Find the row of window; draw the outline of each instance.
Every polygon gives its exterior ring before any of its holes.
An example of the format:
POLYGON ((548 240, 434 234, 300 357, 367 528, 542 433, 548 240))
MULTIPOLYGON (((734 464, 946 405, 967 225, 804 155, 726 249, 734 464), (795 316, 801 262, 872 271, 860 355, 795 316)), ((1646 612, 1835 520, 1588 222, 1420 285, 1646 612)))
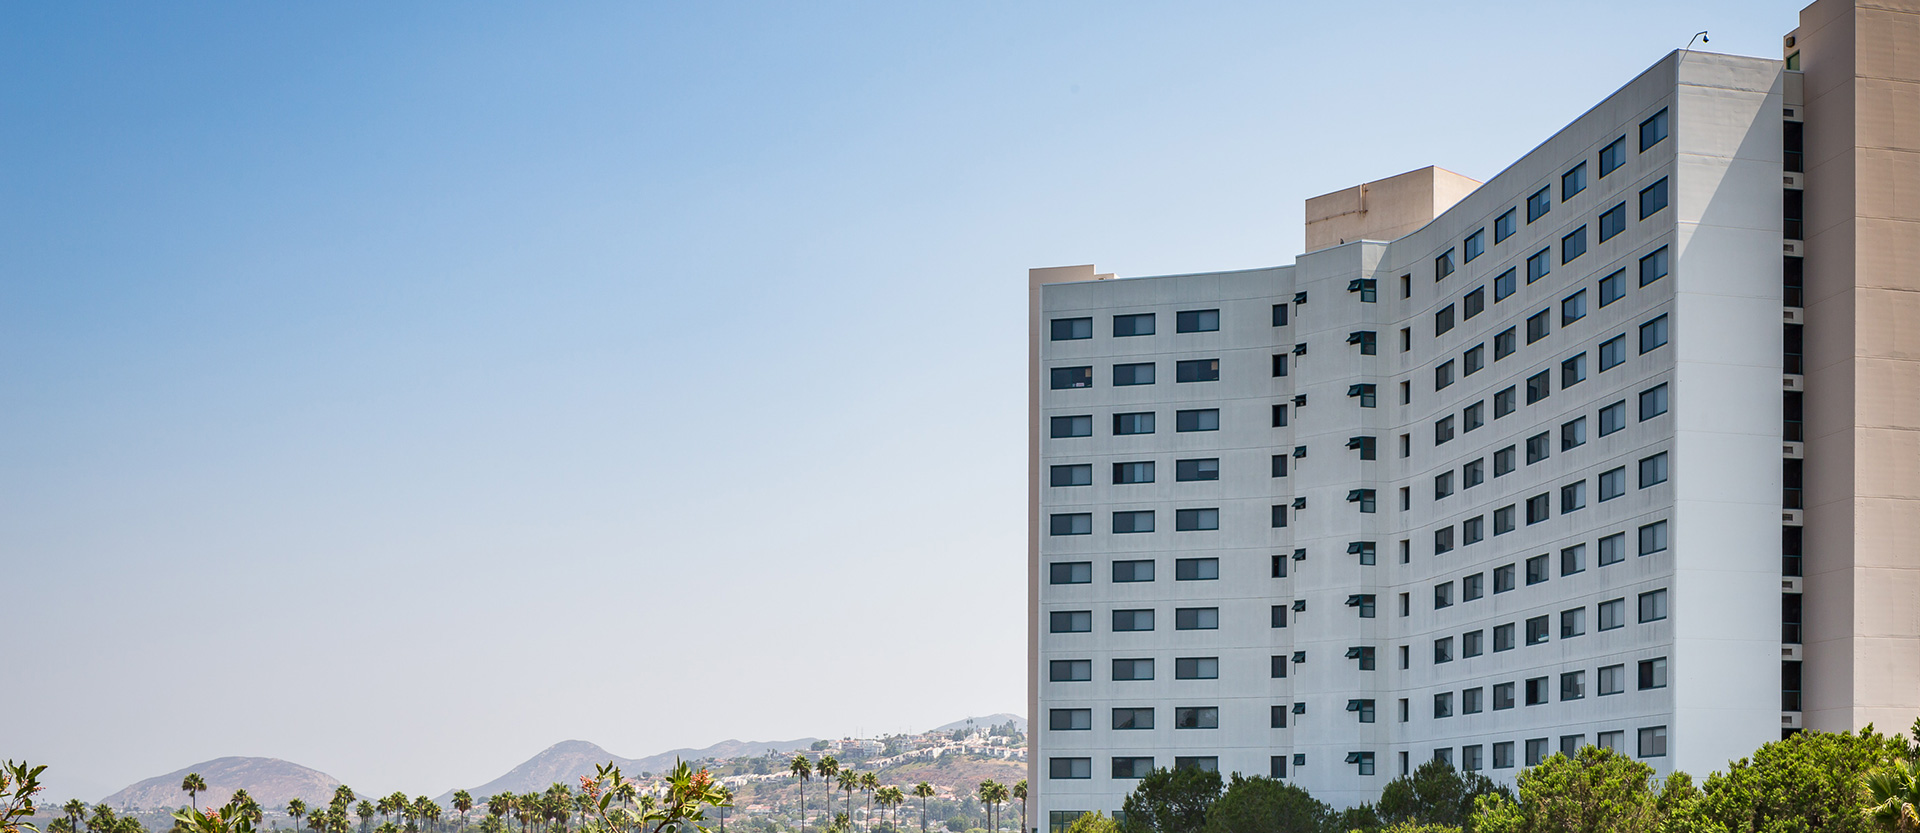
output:
MULTIPOLYGON (((1524 505, 1525 524, 1530 526, 1550 519, 1553 514, 1553 494, 1551 490, 1528 498, 1521 504, 1511 504, 1495 509, 1492 514, 1492 534, 1496 536, 1514 531, 1519 510, 1524 505)), ((1639 460, 1637 466, 1638 488, 1645 489, 1665 483, 1669 478, 1668 452, 1660 452, 1639 460)), ((1601 473, 1595 479, 1598 503, 1625 496, 1627 481, 1626 466, 1620 466, 1601 473)), ((1587 479, 1583 479, 1561 485, 1559 492, 1559 513, 1564 516, 1588 507, 1587 479)), ((1463 546, 1479 543, 1487 538, 1486 515, 1467 518, 1459 524, 1458 544, 1463 546)), ((1433 530, 1434 555, 1450 553, 1456 546, 1455 526, 1451 524, 1433 530)), ((1511 447, 1496 454, 1496 468, 1502 455, 1511 451, 1511 447)), ((1403 509, 1407 499, 1404 489, 1402 493, 1403 509)), ((1440 477, 1451 478, 1451 471, 1440 477)), ((1449 493, 1437 493, 1437 499, 1449 493)))
MULTIPOLYGON (((1157 321, 1155 313, 1118 314, 1112 317, 1112 336, 1117 337, 1132 337, 1156 335, 1157 321)), ((1202 310, 1182 311, 1176 313, 1176 333, 1216 332, 1220 329, 1219 309, 1202 310)), ((1089 339, 1093 337, 1093 319, 1089 317, 1051 319, 1051 341, 1061 341, 1089 339)), ((1276 312, 1276 325, 1284 323, 1284 315, 1276 312)))
MULTIPOLYGON (((1647 220, 1670 205, 1669 179, 1663 178, 1640 190, 1638 197, 1638 220, 1647 220)), ((1627 203, 1623 201, 1596 216, 1598 242, 1604 243, 1625 231, 1627 218, 1627 203)), ((1583 224, 1560 238, 1559 265, 1567 265, 1588 252, 1588 225, 1583 224)), ((1553 247, 1549 245, 1526 257, 1527 284, 1531 285, 1550 273, 1553 265, 1553 247)), ((1515 291, 1518 266, 1506 270, 1495 279, 1495 302, 1503 300, 1515 291)), ((1453 249, 1449 250, 1436 257, 1436 281, 1453 274, 1453 249)), ((1466 241, 1469 262, 1475 254, 1474 242, 1481 236, 1482 230, 1469 235, 1466 241)), ((1467 319, 1477 313, 1476 304, 1469 301, 1467 319)), ((1447 331, 1437 326, 1435 336, 1447 331)), ((1545 188, 1535 196, 1545 196, 1545 188)), ((1451 305, 1445 310, 1451 314, 1451 305)))
MULTIPOLYGON (((1112 432, 1113 436, 1146 435, 1156 433, 1156 411, 1113 413, 1112 432)), ((1220 427, 1220 414, 1218 408, 1176 410, 1175 432, 1194 432, 1217 431, 1220 427)), ((1048 435, 1054 439, 1089 437, 1093 436, 1093 415, 1051 416, 1048 435)))
MULTIPOLYGON (((1116 387, 1152 385, 1156 383, 1156 364, 1152 362, 1118 363, 1112 365, 1112 385, 1116 387)), ((1176 381, 1182 383, 1219 381, 1219 359, 1184 360, 1176 362, 1176 381)), ((1052 367, 1050 382, 1051 388, 1056 390, 1093 387, 1093 368, 1089 366, 1052 367)))
MULTIPOLYGON (((1560 326, 1565 327, 1585 318, 1588 313, 1588 289, 1582 288, 1561 299, 1559 306, 1560 326)), ((1643 287, 1668 275, 1668 249, 1663 247, 1641 259, 1640 278, 1643 287)), ((1599 306, 1603 308, 1625 297, 1625 269, 1601 277, 1597 289, 1599 306)), ((1551 334, 1553 306, 1526 317, 1527 344, 1534 344, 1551 334)), ((1459 362, 1462 367, 1462 377, 1471 375, 1486 366, 1485 344, 1478 344, 1464 352, 1459 362)), ((1494 336, 1494 360, 1499 361, 1517 350, 1517 327, 1509 327, 1494 336)), ((1468 293, 1463 301, 1467 319, 1471 319, 1484 308, 1483 287, 1468 293)), ((1436 336, 1454 328, 1454 306, 1450 304, 1435 313, 1436 336)), ((1453 359, 1435 367, 1436 390, 1443 389, 1453 381, 1453 359)), ((1402 352, 1410 350, 1409 332, 1403 329, 1402 352)), ((1363 343, 1371 333, 1355 333, 1363 343)), ((1502 279, 1495 279, 1497 293, 1502 279)))

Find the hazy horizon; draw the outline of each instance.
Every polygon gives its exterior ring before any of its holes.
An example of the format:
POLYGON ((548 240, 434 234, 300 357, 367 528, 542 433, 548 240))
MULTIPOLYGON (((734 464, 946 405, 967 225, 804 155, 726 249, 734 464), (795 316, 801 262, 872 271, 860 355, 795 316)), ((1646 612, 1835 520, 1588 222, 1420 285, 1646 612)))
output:
POLYGON ((581 738, 628 757, 719 742, 922 730, 969 714, 1025 713, 1025 269, 1090 262, 1126 277, 1291 263, 1307 197, 1432 164, 1485 180, 1703 28, 1714 51, 1777 57, 1801 2, 1686 4, 1308 4, 626 5, 9 5, 0 9, 0 252, 0 582, 0 628, 16 638, 0 693, 0 757, 47 764, 48 797, 95 800, 136 781, 224 755, 281 757, 368 791, 434 795, 487 781, 557 741, 581 738))

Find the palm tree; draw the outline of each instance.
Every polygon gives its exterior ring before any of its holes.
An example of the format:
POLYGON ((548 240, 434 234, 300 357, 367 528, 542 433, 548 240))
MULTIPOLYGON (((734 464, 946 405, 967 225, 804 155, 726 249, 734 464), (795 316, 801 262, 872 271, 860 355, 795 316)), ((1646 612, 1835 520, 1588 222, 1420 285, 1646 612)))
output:
POLYGON ((1006 787, 991 779, 980 783, 978 788, 980 797, 983 804, 987 805, 989 830, 997 832, 997 808, 999 804, 1006 800, 1008 793, 1006 787))
POLYGON ((1890 833, 1913 833, 1920 830, 1920 761, 1906 761, 1868 773, 1863 782, 1871 805, 1863 811, 1867 819, 1875 828, 1890 833))
POLYGON ((190 798, 190 806, 197 806, 197 793, 208 789, 207 783, 199 773, 189 773, 183 780, 180 790, 189 792, 190 798))
POLYGON ((878 793, 878 800, 884 811, 888 811, 888 831, 897 831, 897 808, 905 799, 905 795, 898 787, 892 786, 881 787, 878 793))
POLYGON ((361 820, 361 829, 362 833, 367 833, 371 817, 377 814, 377 810, 373 804, 367 800, 361 799, 355 807, 355 813, 361 820))
POLYGON ((796 754, 788 768, 789 773, 799 780, 799 785, 801 804, 800 817, 801 833, 805 833, 806 815, 806 807, 805 790, 806 782, 811 779, 813 772, 812 762, 802 754, 796 754))
POLYGON ((858 774, 849 769, 842 769, 837 772, 836 776, 837 786, 845 792, 846 798, 846 813, 850 826, 851 820, 851 794, 854 789, 858 788, 860 780, 858 774))
POLYGON ((872 805, 875 794, 880 787, 877 773, 869 771, 860 775, 860 787, 868 795, 868 803, 866 825, 869 832, 872 828, 872 805))
POLYGON ((64 814, 69 823, 70 828, 76 833, 85 817, 87 812, 87 805, 76 799, 70 799, 62 808, 64 814))
POLYGON ((830 755, 823 755, 816 764, 816 770, 827 787, 829 802, 831 790, 835 788, 835 779, 840 767, 837 760, 830 755))
POLYGON ((1011 796, 1021 803, 1021 830, 1026 830, 1027 818, 1028 783, 1026 779, 1022 779, 1011 788, 1011 796))
POLYGON ((351 809, 356 796, 353 790, 345 784, 335 786, 330 806, 337 814, 344 815, 351 809))
POLYGON ((489 797, 486 804, 487 812, 490 817, 500 820, 504 823, 505 817, 512 811, 514 804, 514 795, 510 792, 500 792, 489 797))
POLYGON ((306 826, 314 833, 324 833, 327 825, 327 820, 325 814, 317 810, 308 814, 306 826))
POLYGON ((923 807, 921 828, 923 833, 927 832, 928 801, 935 793, 935 789, 927 782, 921 781, 913 789, 913 795, 922 798, 923 807))
POLYGON ((301 818, 307 814, 307 805, 301 798, 293 798, 288 801, 287 810, 287 814, 292 821, 294 830, 298 830, 301 825, 301 818))
POLYGON ((464 831, 468 813, 474 806, 473 798, 469 792, 463 789, 455 792, 452 798, 452 808, 460 814, 460 830, 464 831))

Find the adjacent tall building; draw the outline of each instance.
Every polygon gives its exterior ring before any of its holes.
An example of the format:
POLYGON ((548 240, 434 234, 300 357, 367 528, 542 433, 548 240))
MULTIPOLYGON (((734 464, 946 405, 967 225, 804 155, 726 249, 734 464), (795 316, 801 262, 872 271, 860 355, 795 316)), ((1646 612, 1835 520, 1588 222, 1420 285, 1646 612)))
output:
POLYGON ((1804 11, 1779 60, 1676 51, 1485 184, 1433 167, 1307 200, 1306 252, 1291 266, 1122 280, 1088 266, 1033 269, 1030 296, 1030 709, 1033 825, 1059 829, 1082 811, 1116 811, 1138 778, 1156 767, 1198 766, 1291 779, 1336 806, 1374 800, 1385 782, 1434 757, 1505 781, 1552 752, 1605 745, 1667 770, 1706 773, 1791 730, 1907 727, 1920 704, 1920 368, 1920 348, 1903 327, 1920 319, 1920 38, 1920 1, 1822 0, 1804 11))

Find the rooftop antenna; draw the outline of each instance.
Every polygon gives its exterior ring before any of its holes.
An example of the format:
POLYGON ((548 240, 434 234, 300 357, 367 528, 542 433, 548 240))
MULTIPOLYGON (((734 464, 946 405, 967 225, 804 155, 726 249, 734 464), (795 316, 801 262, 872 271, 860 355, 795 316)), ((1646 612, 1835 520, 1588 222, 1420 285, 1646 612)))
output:
POLYGON ((1704 30, 1695 34, 1692 40, 1690 40, 1685 51, 1690 51, 1691 47, 1696 40, 1703 44, 1708 43, 1710 39, 1707 37, 1708 32, 1704 30))

